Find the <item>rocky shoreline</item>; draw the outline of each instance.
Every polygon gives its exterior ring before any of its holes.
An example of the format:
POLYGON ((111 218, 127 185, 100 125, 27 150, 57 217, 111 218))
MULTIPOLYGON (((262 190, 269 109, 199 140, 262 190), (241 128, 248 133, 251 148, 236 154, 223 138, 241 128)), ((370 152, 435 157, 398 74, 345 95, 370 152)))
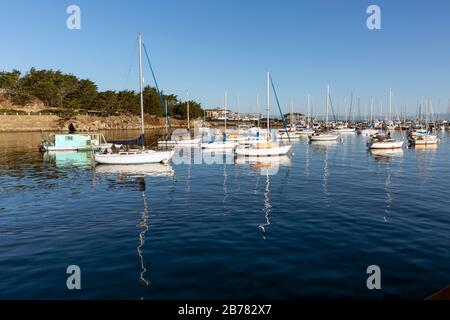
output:
MULTIPOLYGON (((69 131, 69 127, 73 127, 78 131, 116 130, 119 129, 140 129, 140 116, 106 116, 108 117, 97 116, 81 115, 69 117, 65 117, 54 115, 0 115, 0 132, 29 132, 42 131, 46 132, 65 131, 69 131)), ((166 118, 147 115, 145 117, 145 129, 155 129, 164 128, 166 124, 166 118)), ((173 127, 185 127, 185 121, 175 119, 171 119, 171 123, 173 127)))

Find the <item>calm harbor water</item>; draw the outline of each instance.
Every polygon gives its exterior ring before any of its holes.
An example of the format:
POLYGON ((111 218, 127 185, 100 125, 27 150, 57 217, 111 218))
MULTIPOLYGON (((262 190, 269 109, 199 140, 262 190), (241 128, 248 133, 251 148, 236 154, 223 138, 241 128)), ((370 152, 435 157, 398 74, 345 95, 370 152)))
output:
MULTIPOLYGON (((37 133, 0 133, 0 299, 108 299, 285 298, 423 298, 450 284, 450 201, 448 185, 450 178, 450 135, 441 133, 441 142, 437 149, 404 149, 401 153, 375 154, 366 151, 366 138, 355 134, 344 135, 341 144, 310 144, 304 139, 295 144, 293 155, 277 164, 232 162, 228 163, 192 164, 176 162, 167 167, 158 165, 147 169, 144 177, 137 168, 119 169, 92 166, 90 153, 42 154, 37 151, 41 136, 37 133), (77 264, 82 269, 82 290, 69 291, 66 287, 66 267, 77 264), (382 290, 369 291, 366 286, 366 268, 373 264, 381 266, 382 290)), ((108 137, 132 137, 134 132, 107 132, 108 137)))

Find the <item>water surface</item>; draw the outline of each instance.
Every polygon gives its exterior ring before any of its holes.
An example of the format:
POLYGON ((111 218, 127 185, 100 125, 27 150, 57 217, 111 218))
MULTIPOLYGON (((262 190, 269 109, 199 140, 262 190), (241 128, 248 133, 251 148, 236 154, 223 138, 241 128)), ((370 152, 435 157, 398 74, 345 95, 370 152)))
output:
MULTIPOLYGON (((263 298, 422 298, 450 284, 450 258, 449 135, 444 133, 437 149, 404 149, 401 153, 375 154, 366 151, 366 138, 352 134, 343 136, 343 141, 335 144, 310 144, 304 139, 295 144, 293 155, 277 164, 216 161, 212 164, 174 163, 167 167, 155 166, 145 169, 146 176, 137 168, 119 171, 113 168, 92 166, 90 153, 44 154, 37 151, 41 136, 36 133, 0 133, 0 299, 95 299, 114 298, 137 299, 263 298), (66 267, 73 264, 80 266, 82 273, 82 291, 69 291, 66 287, 66 267), (382 270, 382 291, 369 291, 366 286, 366 267, 375 264, 382 270)), ((136 132, 106 132, 110 138, 132 137, 136 132)), ((150 144, 155 134, 149 134, 150 144)))

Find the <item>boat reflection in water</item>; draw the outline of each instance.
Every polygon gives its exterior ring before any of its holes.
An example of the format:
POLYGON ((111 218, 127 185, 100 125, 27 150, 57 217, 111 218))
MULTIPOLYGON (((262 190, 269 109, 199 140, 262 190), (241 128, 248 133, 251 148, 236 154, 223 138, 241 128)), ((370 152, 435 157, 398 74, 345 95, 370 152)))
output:
POLYGON ((57 167, 72 166, 82 167, 87 166, 92 166, 93 152, 73 151, 66 151, 62 152, 56 151, 48 151, 43 154, 44 161, 47 162, 55 163, 57 167))
POLYGON ((272 206, 270 203, 270 176, 267 172, 266 175, 265 185, 264 194, 264 200, 263 209, 265 221, 263 224, 259 225, 259 228, 262 230, 263 234, 263 239, 266 239, 266 228, 270 225, 270 221, 269 216, 272 206))
POLYGON ((438 144, 431 144, 427 145, 415 145, 413 146, 414 150, 421 151, 428 151, 433 152, 437 150, 438 148, 438 144))
POLYGON ((392 189, 391 174, 392 176, 392 161, 395 159, 401 159, 404 155, 403 149, 370 149, 369 151, 377 162, 385 162, 386 166, 385 171, 385 176, 384 191, 386 195, 386 199, 384 204, 384 222, 389 222, 389 213, 393 203, 394 199, 392 189))
POLYGON ((404 153, 403 149, 370 149, 369 152, 371 153, 375 160, 379 160, 384 161, 394 158, 404 157, 404 153))
POLYGON ((150 285, 150 280, 147 274, 148 271, 143 252, 146 234, 150 230, 149 221, 149 207, 146 194, 146 178, 151 177, 171 177, 174 175, 174 171, 170 165, 151 163, 152 164, 129 165, 100 165, 95 167, 95 173, 101 175, 110 176, 112 175, 117 177, 117 181, 120 182, 131 180, 137 182, 142 201, 142 210, 140 213, 139 223, 135 226, 141 229, 138 235, 138 243, 136 249, 139 260, 140 269, 139 280, 146 287, 150 285))
MULTIPOLYGON (((261 176, 264 176, 265 182, 263 200, 263 205, 262 209, 264 216, 264 222, 258 225, 263 234, 263 239, 266 239, 267 229, 270 224, 270 214, 272 207, 270 200, 270 176, 278 174, 280 167, 289 167, 292 165, 290 157, 286 156, 277 156, 273 157, 237 157, 234 162, 239 165, 247 165, 251 168, 259 170, 261 176)), ((257 187, 255 187, 256 192, 257 187)))
POLYGON ((115 174, 129 176, 144 176, 165 177, 174 176, 174 171, 170 165, 165 165, 157 163, 149 163, 151 164, 129 165, 100 165, 95 167, 95 172, 102 174, 115 174))
POLYGON ((237 157, 234 162, 239 165, 249 165, 249 167, 260 171, 261 175, 276 175, 280 167, 284 167, 291 166, 292 163, 290 157, 286 156, 276 156, 272 157, 237 157))
POLYGON ((326 206, 329 207, 331 206, 330 195, 331 195, 329 191, 328 184, 328 178, 330 174, 329 170, 328 159, 328 155, 329 151, 332 147, 336 147, 339 143, 338 141, 310 141, 310 143, 313 147, 313 151, 320 151, 324 153, 323 164, 323 180, 322 184, 323 188, 324 201, 326 206))

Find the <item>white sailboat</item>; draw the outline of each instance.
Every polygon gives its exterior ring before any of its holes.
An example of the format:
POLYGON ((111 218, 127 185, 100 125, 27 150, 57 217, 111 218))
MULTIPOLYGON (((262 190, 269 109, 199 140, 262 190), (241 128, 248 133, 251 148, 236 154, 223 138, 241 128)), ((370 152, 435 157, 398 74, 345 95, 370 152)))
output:
POLYGON ((325 121, 326 132, 321 132, 315 133, 310 136, 309 137, 310 141, 336 141, 339 137, 340 136, 334 133, 328 133, 328 115, 329 111, 330 93, 330 87, 328 84, 327 89, 326 110, 326 123, 325 121))
POLYGON ((432 135, 430 131, 429 123, 428 118, 429 110, 431 107, 431 103, 428 98, 426 105, 425 118, 425 129, 423 130, 417 130, 412 132, 409 141, 412 146, 421 146, 436 145, 438 144, 440 140, 436 135, 432 135))
MULTIPOLYGON (((95 153, 94 158, 95 162, 99 164, 120 165, 159 163, 165 163, 169 162, 175 151, 166 151, 146 150, 142 142, 142 149, 134 149, 126 151, 120 151, 116 153, 111 152, 99 153, 95 153)), ((139 74, 140 94, 141 116, 141 140, 143 143, 144 129, 144 117, 143 94, 142 58, 142 36, 139 32, 138 40, 139 48, 139 74)))
POLYGON ((237 156, 253 157, 274 156, 279 156, 287 154, 291 149, 292 145, 279 146, 279 145, 271 141, 270 134, 270 74, 271 73, 267 72, 267 126, 266 141, 261 143, 253 144, 249 146, 241 146, 237 148, 235 152, 237 156))
POLYGON ((365 136, 369 136, 376 135, 378 132, 378 130, 374 128, 373 117, 373 98, 371 99, 370 110, 370 122, 369 120, 370 125, 361 130, 361 134, 365 136))
POLYGON ((238 145, 238 141, 231 141, 228 139, 227 130, 227 92, 225 92, 224 97, 224 127, 223 136, 222 140, 216 141, 217 139, 211 142, 207 143, 203 143, 201 144, 201 148, 205 150, 233 150, 238 145))

